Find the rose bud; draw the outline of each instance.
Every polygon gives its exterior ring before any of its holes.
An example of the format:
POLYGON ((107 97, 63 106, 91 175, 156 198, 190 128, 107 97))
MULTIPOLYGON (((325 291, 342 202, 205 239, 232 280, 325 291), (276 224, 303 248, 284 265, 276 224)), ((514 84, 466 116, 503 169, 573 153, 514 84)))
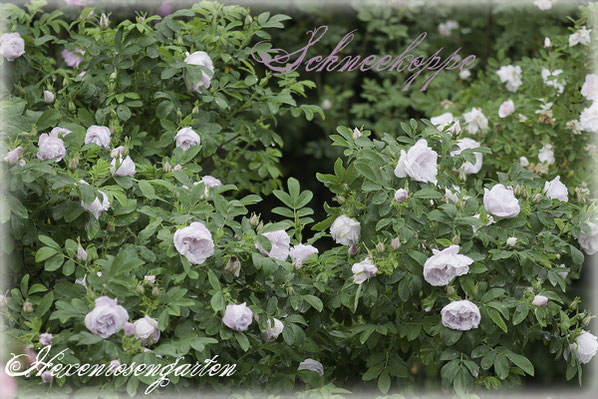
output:
POLYGON ((23 305, 23 311, 26 313, 31 313, 33 310, 32 304, 28 301, 25 301, 23 305))
POLYGON ((155 297, 158 297, 160 295, 160 291, 158 287, 153 287, 152 291, 152 295, 155 297))
POLYGON ((345 198, 342 196, 340 195, 338 195, 336 196, 336 200, 339 204, 343 204, 345 202, 345 198))
POLYGON ((144 288, 141 284, 137 284, 136 289, 137 293, 142 294, 144 293, 144 288))
POLYGON ((153 285, 155 283, 156 277, 155 275, 148 275, 144 276, 144 282, 150 285, 153 285))
POLYGON ((68 168, 72 171, 76 170, 79 164, 79 159, 76 155, 76 157, 70 159, 69 162, 68 168))
POLYGON ((510 247, 512 247, 516 245, 518 241, 516 237, 510 237, 506 240, 506 244, 510 247))
POLYGON ((398 250, 400 247, 400 241, 399 237, 395 237, 391 242, 391 247, 396 250, 398 250))
POLYGON ((541 198, 542 200, 542 195, 539 193, 538 193, 532 198, 532 202, 536 203, 540 202, 541 198))
POLYGON ((397 190, 396 191, 394 195, 394 199, 397 203, 401 203, 405 201, 408 197, 408 191, 402 188, 397 190))
POLYGON ((40 339, 39 340, 40 344, 44 345, 45 346, 50 345, 53 339, 53 335, 49 333, 44 333, 40 335, 40 339))
POLYGON ((348 254, 352 256, 355 256, 357 253, 357 247, 354 245, 350 245, 348 249, 348 254))
POLYGON ((53 103, 55 99, 54 94, 51 92, 47 90, 46 89, 43 93, 44 97, 44 102, 49 103, 53 103))
POLYGON ((535 296, 532 302, 532 305, 537 305, 535 306, 543 307, 547 306, 548 300, 548 298, 542 295, 535 295, 535 296))
POLYGON ((228 261, 224 269, 232 274, 236 277, 238 277, 240 272, 241 264, 239 260, 235 257, 231 257, 228 261))
POLYGON ((345 191, 349 191, 349 187, 350 188, 348 184, 344 183, 342 185, 342 189, 345 191))
POLYGON ((87 261, 88 257, 88 255, 85 249, 81 247, 78 247, 76 258, 81 261, 87 261))
POLYGON ((377 251, 381 253, 384 252, 385 248, 384 244, 382 242, 378 242, 376 246, 377 251))
POLYGON ((254 226, 258 224, 259 222, 259 216, 255 215, 257 214, 252 214, 250 220, 250 224, 254 226))
POLYGON ((130 337, 134 335, 136 330, 135 326, 134 324, 130 322, 126 322, 122 327, 125 334, 125 335, 130 337))
POLYGON ((51 383, 53 379, 53 376, 51 372, 49 371, 44 371, 41 376, 42 382, 45 383, 51 383))

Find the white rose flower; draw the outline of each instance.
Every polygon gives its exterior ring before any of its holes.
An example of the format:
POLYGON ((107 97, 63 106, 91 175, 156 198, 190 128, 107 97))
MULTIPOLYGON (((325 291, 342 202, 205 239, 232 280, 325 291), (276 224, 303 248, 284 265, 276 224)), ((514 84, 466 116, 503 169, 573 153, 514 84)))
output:
POLYGON ((349 246, 351 245, 355 245, 359 242, 361 229, 359 222, 346 216, 342 215, 337 217, 333 223, 330 228, 330 232, 332 237, 337 244, 345 245, 349 246))
POLYGON ((596 354, 598 350, 598 338, 592 334, 584 330, 583 329, 581 333, 576 339, 576 341, 569 346, 571 351, 575 354, 576 358, 583 364, 588 363, 596 354))
POLYGON ((552 44, 550 38, 546 37, 545 36, 544 43, 544 48, 546 48, 547 49, 552 47, 552 44))
MULTIPOLYGON (((485 226, 489 226, 494 223, 495 223, 494 219, 491 215, 487 214, 488 222, 484 224, 474 225, 472 227, 473 232, 476 233, 479 229, 480 227, 485 226)), ((480 214, 476 214, 471 217, 476 218, 479 220, 480 220, 480 214)))
POLYGON ((228 327, 236 331, 245 331, 249 326, 252 322, 253 318, 253 314, 250 308, 249 308, 244 301, 242 304, 234 305, 227 305, 224 315, 222 319, 223 323, 228 327))
POLYGON ((73 132, 65 128, 59 127, 55 127, 51 130, 51 134, 53 134, 59 137, 64 137, 73 132))
POLYGON ((210 72, 209 74, 203 71, 202 72, 202 76, 199 82, 194 82, 191 88, 195 91, 199 91, 199 87, 209 88, 210 86, 212 77, 214 72, 213 63, 211 59, 207 53, 203 51, 197 51, 191 54, 187 54, 185 61, 188 64, 201 66, 207 68, 210 72))
POLYGON ((324 374, 324 370, 323 365, 319 362, 313 359, 309 358, 308 358, 301 362, 297 370, 309 370, 315 372, 321 376, 325 375, 324 374))
POLYGON ((323 110, 327 110, 331 108, 332 106, 332 102, 328 99, 324 99, 321 104, 321 106, 323 110))
POLYGON ((354 140, 362 136, 362 132, 357 128, 358 127, 354 128, 352 136, 354 140))
POLYGON ((593 133, 598 133, 598 101, 594 101, 591 106, 586 108, 581 112, 580 117, 580 124, 582 129, 588 132, 593 133))
POLYGON ((598 74, 587 74, 584 83, 581 89, 581 94, 588 99, 594 101, 598 100, 598 74))
POLYGON ((483 201, 486 211, 494 216, 504 218, 512 218, 517 216, 520 212, 520 206, 518 201, 513 194, 513 190, 511 187, 507 188, 501 184, 497 184, 490 189, 484 188, 484 194, 483 201))
POLYGON ((61 161, 66 154, 65 146, 63 140, 59 138, 57 134, 52 133, 48 134, 45 133, 40 135, 38 143, 39 148, 37 154, 38 159, 44 161, 48 160, 53 159, 57 162, 61 161))
POLYGON ((396 190, 394 195, 394 199, 397 203, 401 203, 408 199, 408 191, 405 189, 401 188, 396 190))
POLYGON ((560 182, 560 176, 558 176, 549 182, 546 182, 544 186, 544 192, 549 198, 553 199, 557 199, 564 202, 568 202, 568 192, 567 188, 564 184, 560 182))
POLYGON ((175 137, 176 146, 181 148, 184 151, 186 151, 193 146, 200 145, 201 141, 200 137, 191 127, 187 127, 179 130, 175 137))
POLYGON ((535 0, 534 3, 540 10, 548 10, 552 8, 552 4, 550 0, 535 0))
POLYGON ((455 203, 457 203, 459 199, 458 195, 456 194, 460 193, 460 188, 455 186, 453 186, 454 192, 453 191, 448 189, 449 188, 445 188, 445 194, 442 199, 443 201, 448 203, 449 200, 455 203))
POLYGON ((551 72, 548 68, 543 68, 541 72, 541 76, 546 86, 550 86, 555 88, 559 94, 563 93, 566 82, 564 79, 559 79, 561 80, 555 78, 563 72, 563 69, 558 69, 551 72))
POLYGON ((516 245, 518 241, 519 240, 515 237, 509 237, 506 241, 507 246, 512 247, 516 245))
POLYGON ((553 164, 555 161, 553 146, 550 144, 544 144, 540 151, 539 150, 538 158, 540 161, 549 165, 553 164))
POLYGON ((457 21, 452 20, 448 20, 438 25, 438 31, 441 36, 443 36, 447 37, 451 35, 452 31, 459 28, 459 25, 457 21))
POLYGON ((549 299, 545 296, 541 295, 535 295, 535 296, 532 302, 532 305, 543 307, 547 306, 548 300, 549 299))
MULTIPOLYGON (((476 162, 473 164, 468 161, 464 162, 460 169, 467 175, 472 174, 478 173, 481 169, 483 165, 483 154, 478 152, 474 153, 476 162)), ((451 156, 460 155, 464 150, 469 149, 480 148, 480 143, 470 138, 461 138, 457 142, 459 149, 450 153, 451 156)))
POLYGON ((569 46, 572 47, 578 45, 576 44, 581 44, 585 46, 589 45, 590 41, 590 37, 591 29, 587 30, 586 26, 582 26, 582 28, 578 30, 574 33, 569 36, 569 46))
POLYGON ((202 222, 193 222, 188 226, 177 230, 174 234, 173 239, 176 250, 186 258, 192 264, 203 264, 207 258, 211 257, 214 253, 214 243, 210 232, 202 222))
POLYGON ((5 33, 0 36, 0 54, 5 57, 9 61, 13 61, 17 58, 21 56, 25 53, 25 44, 22 38, 19 33, 15 32, 13 33, 5 33))
POLYGON ((51 92, 47 90, 46 89, 43 93, 44 98, 44 102, 49 103, 53 103, 55 100, 54 94, 51 92))
POLYGON ((359 285, 361 284, 371 277, 376 276, 378 270, 376 266, 372 262, 369 257, 361 262, 353 264, 352 268, 354 283, 359 285))
POLYGON ((465 121, 467 125, 466 130, 470 133, 475 135, 479 132, 486 132, 488 128, 488 120, 482 112, 481 108, 473 107, 471 110, 463 115, 465 121))
POLYGON ((523 156, 521 156, 519 161, 522 167, 526 167, 530 164, 527 158, 523 156))
POLYGON ((516 92, 518 88, 522 83, 522 70, 520 66, 506 65, 508 66, 503 66, 496 72, 499 78, 502 83, 506 83, 506 89, 512 92, 516 92))
POLYGON ((285 261, 289 255, 290 251, 290 238, 284 229, 265 233, 262 235, 269 240, 271 244, 271 248, 268 253, 259 243, 256 243, 256 247, 262 254, 273 258, 281 261, 285 261))
POLYGON ((274 321, 273 326, 269 318, 267 321, 267 327, 265 331, 261 333, 261 337, 264 342, 269 342, 273 341, 281 334, 284 329, 284 325, 279 319, 273 318, 274 321))
POLYGON ((214 177, 209 175, 206 175, 202 177, 202 178, 199 182, 195 182, 194 185, 198 185, 202 183, 204 184, 204 194, 201 198, 207 198, 209 193, 209 189, 213 187, 217 187, 222 185, 221 181, 218 179, 214 177))
POLYGON ((111 133, 109 128, 105 126, 92 125, 87 129, 85 138, 84 143, 85 144, 93 143, 101 147, 110 148, 110 139, 111 133))
POLYGON ((135 175, 136 169, 135 164, 128 155, 124 160, 119 157, 119 166, 116 170, 116 161, 117 163, 116 157, 112 159, 110 171, 114 176, 128 176, 130 177, 135 175))
POLYGON ((514 103, 513 101, 509 99, 501 104, 498 111, 498 114, 500 118, 504 118, 514 113, 515 109, 514 103))
MULTIPOLYGON (((92 213, 96 219, 99 219, 100 214, 104 211, 107 211, 110 207, 110 203, 106 194, 102 191, 98 189, 98 193, 102 196, 102 202, 97 196, 88 206, 81 200, 81 206, 85 209, 92 213)), ((83 180, 80 180, 79 183, 89 185, 88 183, 83 180)))
POLYGON ((452 134, 456 136, 461 132, 461 128, 459 120, 453 116, 451 112, 447 112, 440 115, 430 118, 430 122, 440 131, 444 131, 445 127, 450 126, 447 131, 452 134))
POLYGON ((433 249, 433 255, 426 260, 423 271, 424 279, 430 284, 434 286, 444 286, 451 282, 455 277, 467 274, 469 271, 469 267, 474 261, 466 255, 459 254, 460 245, 452 245, 440 251, 433 249))
POLYGON ((586 222, 590 229, 589 234, 581 230, 578 236, 578 241, 581 247, 588 255, 592 255, 598 251, 598 225, 592 222, 586 222))
POLYGON ((582 129, 580 121, 576 120, 571 120, 566 123, 566 127, 574 134, 577 135, 581 134, 582 130, 582 129))
POLYGON ((416 181, 437 184, 436 174, 437 176, 437 162, 438 154, 428 146, 426 139, 420 139, 406 152, 401 149, 401 155, 394 172, 395 176, 402 178, 408 176, 416 181))
POLYGON ((468 70, 463 70, 459 72, 459 77, 464 80, 468 79, 471 75, 471 72, 468 70))
POLYGON ((24 148, 21 146, 19 146, 14 149, 8 152, 3 161, 10 165, 14 165, 18 163, 21 158, 24 151, 24 148))
POLYGON ((297 268, 300 268, 304 262, 311 258, 314 258, 318 253, 318 249, 311 245, 298 244, 294 246, 290 250, 290 256, 293 262, 297 268))
POLYGON ((478 307, 473 303, 467 300, 461 300, 459 301, 453 301, 442 308, 441 313, 442 324, 448 328, 461 331, 467 331, 478 327, 481 317, 478 307))
POLYGON ((135 333, 138 339, 140 339, 143 346, 147 344, 154 344, 158 342, 160 335, 160 331, 156 320, 146 315, 144 318, 139 319, 134 322, 135 329, 135 333))

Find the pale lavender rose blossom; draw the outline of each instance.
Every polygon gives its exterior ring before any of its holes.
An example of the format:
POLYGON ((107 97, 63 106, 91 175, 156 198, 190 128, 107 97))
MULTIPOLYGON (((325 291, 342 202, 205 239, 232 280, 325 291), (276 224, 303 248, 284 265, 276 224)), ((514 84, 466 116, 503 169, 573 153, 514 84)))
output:
POLYGON ((5 162, 10 165, 14 165, 18 163, 21 158, 24 151, 24 148, 21 146, 19 146, 14 149, 8 152, 6 156, 4 158, 4 162, 5 162))
POLYGON ((500 118, 504 118, 514 113, 515 109, 515 106, 513 101, 509 99, 501 104, 498 111, 498 115, 500 118))
POLYGON ((174 234, 173 239, 176 250, 186 258, 192 264, 203 264, 207 258, 211 257, 214 253, 214 243, 210 232, 202 222, 193 222, 188 226, 177 230, 174 234))
POLYGON ((465 331, 477 328, 481 319, 479 308, 473 303, 467 300, 461 300, 459 301, 453 301, 442 308, 441 313, 442 324, 446 327, 454 330, 465 331))
POLYGON ((323 376, 324 374, 324 370, 323 365, 319 362, 311 358, 307 358, 302 362, 299 365, 297 370, 309 370, 317 373, 318 375, 323 376))
POLYGON ((588 74, 585 79, 584 83, 581 89, 581 94, 588 99, 594 101, 598 100, 598 74, 588 74))
POLYGON ((545 296, 541 295, 535 295, 533 301, 532 300, 532 305, 543 307, 547 306, 548 300, 549 299, 545 296))
POLYGON ((222 182, 218 179, 214 177, 209 175, 206 175, 202 177, 202 178, 199 182, 195 182, 194 185, 198 185, 202 183, 204 184, 204 193, 201 197, 202 199, 208 197, 209 191, 210 188, 217 187, 222 185, 222 182))
MULTIPOLYGON (((82 200, 81 203, 82 207, 92 213, 96 219, 99 219, 100 214, 104 211, 107 211, 110 207, 110 203, 107 195, 103 191, 99 190, 98 191, 102 196, 102 201, 97 197, 89 204, 85 204, 82 200)), ((88 183, 83 180, 80 180, 79 183, 88 185, 88 183)))
POLYGON ((290 251, 290 238, 284 229, 275 231, 263 233, 263 236, 267 238, 271 242, 271 247, 270 251, 266 251, 259 243, 260 242, 256 243, 256 248, 264 255, 271 257, 280 261, 285 261, 289 255, 290 251))
POLYGON ((118 169, 116 169, 117 160, 114 158, 112 159, 110 171, 114 176, 124 176, 131 177, 135 175, 136 169, 135 164, 128 155, 124 160, 120 157, 118 161, 119 165, 118 169))
POLYGON ((46 90, 43 92, 44 102, 48 103, 52 103, 55 101, 55 97, 53 93, 47 90, 46 90))
POLYGON ((203 51, 197 51, 191 54, 187 53, 185 60, 186 63, 190 65, 195 65, 204 67, 210 72, 209 74, 203 71, 202 72, 202 76, 199 82, 193 82, 192 87, 192 91, 199 91, 199 87, 209 88, 210 86, 212 77, 214 72, 213 63, 211 59, 207 53, 203 51))
POLYGON ((81 62, 85 61, 85 59, 75 53, 85 54, 85 51, 82 50, 78 48, 75 48, 72 52, 66 49, 64 49, 61 53, 61 55, 67 66, 77 68, 81 62))
POLYGON ((194 146, 200 145, 201 139, 199 135, 191 127, 187 127, 179 130, 175 137, 176 146, 181 148, 183 151, 187 151, 190 148, 194 146))
POLYGON ((134 323, 127 321, 123 326, 123 330, 125 334, 125 335, 130 337, 134 335, 136 331, 136 328, 134 323))
POLYGON ((154 275, 145 275, 144 277, 144 281, 148 283, 149 285, 153 285, 154 284, 156 280, 156 276, 154 275))
POLYGON ((408 176, 414 180, 420 182, 427 182, 437 184, 436 174, 437 176, 437 162, 438 154, 429 147, 426 139, 420 139, 407 152, 401 150, 400 158, 394 171, 396 177, 403 178, 408 176))
POLYGON ((64 137, 73 132, 65 128, 59 127, 55 127, 51 130, 51 134, 54 134, 58 136, 59 137, 64 137))
POLYGON ((110 139, 111 133, 109 128, 105 126, 92 125, 87 129, 84 144, 88 144, 93 143, 101 147, 110 148, 110 139))
POLYGON ((311 245, 298 244, 294 246, 290 249, 290 256, 294 264, 297 269, 301 267, 304 262, 311 258, 315 258, 316 254, 318 254, 318 249, 311 245))
POLYGON ((401 203, 408 199, 408 192, 406 189, 400 188, 395 191, 394 197, 394 201, 398 203, 401 203))
POLYGON ((588 255, 592 255, 598 251, 598 225, 592 222, 587 222, 587 226, 589 227, 589 232, 586 233, 584 230, 581 230, 578 236, 578 241, 581 247, 588 255))
POLYGON ((5 57, 9 61, 13 61, 21 56, 25 53, 25 44, 22 38, 19 33, 16 32, 12 33, 5 33, 0 36, 0 54, 5 57))
POLYGON ((243 303, 236 305, 227 305, 224 315, 222 319, 223 323, 228 327, 236 331, 245 331, 249 326, 252 322, 253 318, 253 313, 244 301, 243 303))
POLYGON ((0 385, 2 389, 0 392, 0 399, 12 399, 16 397, 17 393, 17 384, 15 378, 6 374, 5 370, 5 366, 0 365, 0 385))
MULTIPOLYGON (((479 152, 474 152, 475 161, 475 165, 468 161, 465 161, 459 169, 466 175, 478 173, 481 169, 483 165, 483 154, 479 152)), ((457 145, 460 149, 450 152, 450 155, 453 156, 461 154, 464 150, 471 149, 480 148, 480 143, 470 138, 462 138, 457 141, 457 145)))
POLYGON ((38 145, 39 148, 37 154, 37 158, 43 161, 53 159, 57 162, 61 161, 66 154, 65 146, 63 140, 59 138, 57 134, 51 133, 49 134, 45 133, 40 135, 38 145))
POLYGON ((279 320, 273 317, 274 323, 270 323, 270 319, 267 320, 267 329, 260 334, 261 337, 264 342, 270 342, 275 340, 281 334, 284 329, 284 324, 279 320))
POLYGON ((361 284, 371 277, 377 276, 378 269, 376 265, 374 265, 369 257, 368 257, 361 262, 353 264, 352 268, 353 278, 354 283, 359 285, 361 284))
POLYGON ((360 238, 361 227, 359 222, 353 219, 343 215, 337 217, 333 223, 330 228, 330 233, 335 242, 338 244, 350 246, 355 245, 359 242, 360 238))
POLYGON ((474 261, 470 257, 458 253, 460 249, 459 245, 452 245, 440 251, 433 248, 433 255, 426 260, 423 270, 424 279, 430 284, 434 286, 444 286, 450 283, 455 277, 467 274, 469 271, 469 267, 474 261))
POLYGON ((160 331, 156 320, 146 315, 144 318, 139 319, 134 322, 135 329, 135 333, 138 339, 140 339, 143 346, 157 343, 160 337, 160 331))
POLYGON ((50 372, 52 371, 44 371, 41 376, 41 379, 43 383, 49 383, 53 381, 53 374, 50 372))
POLYGON ((507 188, 501 184, 497 184, 490 190, 484 187, 484 194, 483 201, 486 211, 494 216, 504 218, 512 218, 517 216, 520 212, 520 207, 519 202, 513 193, 513 189, 511 187, 507 188))
POLYGON ((44 345, 45 346, 50 345, 53 339, 53 335, 49 333, 42 333, 40 336, 39 340, 40 344, 44 345))
POLYGON ((560 182, 560 176, 558 176, 549 182, 546 182, 544 188, 544 192, 546 196, 552 199, 557 199, 564 202, 568 202, 568 192, 567 188, 564 184, 560 182))
POLYGON ((87 314, 85 318, 85 325, 91 332, 103 338, 107 338, 118 332, 129 318, 127 310, 122 306, 117 304, 117 300, 104 296, 103 296, 96 299, 94 309, 87 314))
POLYGON ((575 355, 578 360, 583 364, 587 364, 596 354, 598 350, 598 338, 592 334, 584 330, 582 330, 581 334, 577 337, 574 343, 570 344, 569 348, 575 355))

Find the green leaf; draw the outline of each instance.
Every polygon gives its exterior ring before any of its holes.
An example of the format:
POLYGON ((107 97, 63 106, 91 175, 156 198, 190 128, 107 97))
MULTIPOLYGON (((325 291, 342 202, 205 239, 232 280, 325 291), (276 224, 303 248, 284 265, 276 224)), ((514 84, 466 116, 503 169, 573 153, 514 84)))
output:
POLYGON ((248 339, 244 333, 240 332, 235 332, 235 336, 236 340, 239 344, 242 350, 246 352, 248 349, 249 351, 250 344, 248 339))
POLYGON ((222 293, 221 292, 217 292, 217 293, 213 295, 210 301, 210 303, 212 307, 216 312, 225 310, 225 300, 222 293))
POLYGON ((527 317, 529 311, 529 307, 528 304, 524 303, 519 303, 521 304, 518 304, 513 315, 512 321, 513 325, 516 325, 520 323, 527 317))
POLYGON ((35 257, 35 261, 38 262, 42 262, 49 258, 58 253, 58 252, 55 248, 47 247, 42 247, 36 252, 35 257))
POLYGON ((378 379, 378 387, 380 391, 384 394, 388 393, 388 392, 390 388, 391 381, 390 376, 388 372, 384 371, 380 376, 378 379))
POLYGON ((500 314, 497 310, 493 309, 488 309, 487 312, 489 316, 499 328, 501 328, 505 333, 509 332, 506 325, 500 314))
POLYGON ((303 298, 315 309, 320 313, 323 309, 323 304, 321 300, 315 296, 313 295, 304 295, 303 298))
POLYGON ((509 374, 508 360, 506 356, 504 354, 500 353, 498 353, 494 361, 494 368, 497 376, 502 380, 506 379, 509 374))
POLYGON ((533 365, 526 357, 522 355, 516 354, 510 351, 509 351, 507 352, 506 353, 507 357, 516 365, 528 374, 532 376, 534 376, 534 369, 533 365))

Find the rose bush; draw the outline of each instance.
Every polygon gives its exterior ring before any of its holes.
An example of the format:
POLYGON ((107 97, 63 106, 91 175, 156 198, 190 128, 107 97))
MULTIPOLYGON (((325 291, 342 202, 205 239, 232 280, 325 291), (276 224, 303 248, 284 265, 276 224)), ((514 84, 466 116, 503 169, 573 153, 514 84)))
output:
MULTIPOLYGON (((3 125, 0 217, 6 282, 0 300, 8 352, 25 353, 29 364, 49 344, 53 355, 65 349, 64 363, 98 363, 112 369, 131 362, 165 365, 180 359, 191 364, 219 355, 219 363, 236 364, 236 374, 226 378, 176 378, 158 394, 301 391, 301 396, 328 397, 351 392, 406 393, 423 386, 461 395, 521 383, 541 374, 543 382, 562 369, 565 378, 582 380, 582 364, 590 363, 598 348, 585 298, 577 297, 584 261, 598 250, 598 219, 588 183, 594 168, 589 159, 597 116, 598 80, 586 60, 593 44, 591 7, 571 11, 575 19, 565 22, 544 3, 484 8, 477 15, 454 14, 450 4, 424 10, 434 18, 421 18, 424 2, 354 3, 355 15, 340 15, 320 8, 282 28, 288 17, 205 0, 176 11, 178 3, 169 1, 134 16, 129 12, 88 7, 94 1, 69 1, 66 9, 51 11, 41 0, 23 6, 1 5, 8 22, 0 38, 0 63, 7 76, 0 103, 3 125), (417 86, 403 92, 404 74, 381 72, 331 74, 317 73, 274 75, 250 56, 253 45, 259 53, 279 44, 297 49, 306 31, 327 24, 331 31, 312 51, 327 55, 354 23, 361 27, 350 47, 353 54, 394 54, 425 30, 429 36, 416 52, 426 55, 447 44, 479 56, 479 64, 470 73, 443 71, 423 93, 417 86), (292 176, 282 185, 282 175, 298 169, 318 197, 292 176)), ((141 394, 156 378, 144 376, 89 377, 44 373, 14 380, 0 373, 5 390, 40 397, 51 391, 60 395, 141 394)), ((310 6, 297 5, 306 15, 310 6)), ((0 352, 0 364, 10 357, 0 352)))

